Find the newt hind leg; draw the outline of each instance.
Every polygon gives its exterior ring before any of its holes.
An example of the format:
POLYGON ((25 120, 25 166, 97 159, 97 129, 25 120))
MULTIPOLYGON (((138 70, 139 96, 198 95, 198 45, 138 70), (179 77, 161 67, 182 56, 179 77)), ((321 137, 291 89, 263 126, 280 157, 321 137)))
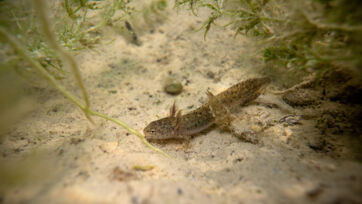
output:
POLYGON ((230 110, 224 105, 209 91, 207 91, 207 96, 208 94, 209 99, 208 103, 212 113, 215 119, 215 124, 224 130, 229 130, 231 126, 231 123, 234 118, 230 112, 230 110))

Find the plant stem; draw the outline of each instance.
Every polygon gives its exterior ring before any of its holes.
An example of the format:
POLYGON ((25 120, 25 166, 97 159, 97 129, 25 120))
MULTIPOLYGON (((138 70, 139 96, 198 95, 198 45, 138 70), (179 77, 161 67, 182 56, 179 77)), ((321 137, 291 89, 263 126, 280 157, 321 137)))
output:
POLYGON ((130 127, 126 124, 116 119, 103 114, 95 111, 87 110, 91 115, 94 115, 103 118, 107 120, 109 120, 121 126, 129 132, 135 135, 140 138, 143 143, 150 148, 155 151, 160 153, 165 156, 170 158, 171 157, 160 149, 156 147, 155 147, 148 142, 143 135, 134 129, 130 127))
MULTIPOLYGON (((34 5, 36 9, 35 9, 38 14, 40 23, 41 23, 41 27, 47 41, 51 48, 55 50, 63 59, 63 61, 67 62, 69 64, 76 81, 81 91, 85 104, 85 108, 88 109, 89 105, 89 101, 87 93, 82 81, 80 73, 77 66, 76 62, 72 56, 67 52, 60 47, 56 41, 54 36, 50 28, 47 16, 46 15, 45 4, 43 0, 33 0, 34 5)), ((87 112, 84 112, 88 120, 89 120, 93 123, 92 119, 89 116, 87 112)))
POLYGON ((4 37, 6 42, 10 44, 18 54, 22 57, 34 68, 48 81, 59 91, 66 97, 76 104, 78 106, 83 110, 84 108, 83 104, 69 93, 67 92, 65 88, 58 84, 55 78, 48 73, 39 63, 30 57, 30 56, 25 49, 21 47, 21 46, 14 37, 13 37, 9 34, 1 27, 0 28, 0 36, 4 37))
POLYGON ((171 157, 160 149, 153 146, 146 140, 142 134, 128 126, 128 125, 118 120, 108 116, 91 110, 86 106, 82 104, 79 100, 70 93, 62 86, 57 82, 55 78, 46 71, 38 62, 31 58, 27 52, 14 37, 9 34, 4 28, 0 27, 0 37, 3 37, 5 41, 11 45, 18 54, 22 57, 34 68, 48 81, 59 91, 67 98, 77 105, 83 112, 87 113, 86 115, 90 114, 96 116, 109 120, 119 125, 125 129, 132 134, 133 134, 140 138, 143 143, 150 148, 155 151, 160 153, 165 156, 170 158, 171 157))

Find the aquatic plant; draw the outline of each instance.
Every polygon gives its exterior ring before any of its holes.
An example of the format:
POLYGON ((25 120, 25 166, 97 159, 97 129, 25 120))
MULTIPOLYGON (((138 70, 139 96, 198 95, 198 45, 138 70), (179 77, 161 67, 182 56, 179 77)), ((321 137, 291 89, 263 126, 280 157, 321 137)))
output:
MULTIPOLYGON (((81 78, 81 76, 76 62, 72 56, 57 42, 56 37, 50 28, 49 18, 46 14, 47 7, 42 0, 32 0, 38 21, 34 18, 34 14, 25 13, 32 16, 31 21, 33 25, 25 29, 37 30, 37 35, 31 35, 34 42, 39 42, 40 46, 34 48, 34 44, 30 43, 26 48, 19 42, 26 33, 20 22, 17 22, 19 27, 15 29, 19 34, 16 38, 14 34, 11 34, 12 28, 5 20, 0 27, 0 40, 5 44, 1 44, 1 46, 14 51, 11 56, 17 60, 26 62, 32 69, 32 71, 37 73, 62 94, 81 109, 89 121, 93 123, 91 116, 97 116, 113 122, 121 126, 130 133, 139 137, 144 144, 153 150, 167 156, 163 151, 153 146, 145 139, 143 135, 123 122, 101 113, 94 111, 90 109, 90 104, 86 90, 81 78), (51 53, 53 58, 59 62, 59 65, 65 64, 70 67, 71 72, 82 94, 82 100, 80 100, 59 83, 59 79, 58 75, 48 70, 40 60, 34 56, 35 49, 40 51, 47 50, 51 53), (40 30, 34 28, 36 27, 40 30)), ((77 19, 79 16, 77 12, 83 8, 82 20, 80 24, 74 23, 78 25, 78 29, 68 39, 74 39, 71 44, 72 44, 76 41, 80 41, 82 36, 90 30, 82 31, 81 24, 85 20, 84 16, 88 9, 95 9, 94 4, 90 4, 91 1, 84 0, 74 1, 79 3, 79 8, 73 9, 68 0, 64 0, 64 4, 68 15, 71 19, 77 19)), ((120 9, 126 12, 128 12, 126 5, 128 1, 118 0, 113 0, 110 7, 106 7, 105 14, 101 25, 112 22, 112 17, 117 9, 120 9)), ((15 63, 10 61, 5 63, 6 67, 11 67, 10 65, 15 63)), ((60 65, 57 70, 64 75, 64 72, 60 65)), ((62 45, 71 49, 72 51, 72 46, 67 46, 67 42, 62 45)), ((7 60, 13 60, 12 58, 7 56, 7 60)), ((27 10, 23 10, 23 12, 28 12, 27 10)))
POLYGON ((176 0, 176 7, 187 6, 195 16, 201 9, 209 11, 209 17, 204 22, 200 30, 204 29, 204 35, 205 39, 212 26, 217 26, 232 27, 235 31, 235 36, 240 34, 252 37, 257 41, 256 45, 259 49, 259 54, 263 56, 267 73, 273 70, 275 75, 287 82, 288 78, 291 85, 300 79, 302 75, 314 74, 318 76, 325 72, 337 67, 341 67, 346 68, 356 73, 361 79, 362 51, 361 45, 362 41, 362 4, 357 0, 254 0, 232 0, 228 1, 222 0, 176 0))

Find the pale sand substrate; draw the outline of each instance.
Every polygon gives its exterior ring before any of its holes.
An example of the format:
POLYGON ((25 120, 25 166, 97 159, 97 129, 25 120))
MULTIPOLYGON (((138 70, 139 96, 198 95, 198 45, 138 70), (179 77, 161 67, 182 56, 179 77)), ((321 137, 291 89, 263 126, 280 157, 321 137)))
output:
MULTIPOLYGON (((238 120, 233 123, 238 130, 260 140, 257 144, 245 142, 227 132, 214 128, 194 137, 187 146, 184 142, 153 143, 173 158, 167 158, 147 148, 136 136, 128 134, 124 129, 110 122, 94 117, 96 125, 90 124, 79 109, 54 91, 46 92, 41 101, 42 106, 35 110, 13 129, 2 144, 7 159, 17 158, 34 151, 44 153, 46 158, 44 174, 44 180, 8 190, 3 196, 4 203, 15 203, 25 201, 36 203, 216 203, 332 203, 362 201, 362 164, 350 158, 348 147, 341 148, 340 158, 336 158, 323 152, 316 152, 308 146, 322 137, 312 120, 302 120, 301 124, 288 126, 274 122, 290 113, 277 109, 255 104, 244 108, 238 113, 234 113, 238 120), (142 166, 155 166, 151 170, 137 171, 132 168, 137 165, 142 166), (262 130, 268 120, 275 125, 262 130)), ((141 35, 142 46, 137 46, 127 42, 120 36, 114 33, 107 36, 93 49, 83 51, 76 56, 90 97, 92 108, 121 120, 140 131, 150 122, 167 115, 170 107, 175 100, 184 113, 198 107, 207 100, 206 90, 217 93, 242 80, 259 75, 254 69, 252 60, 248 59, 252 54, 248 48, 247 40, 240 36, 233 38, 233 30, 214 27, 209 33, 205 42, 202 33, 194 30, 202 25, 199 19, 184 12, 170 12, 166 21, 162 24, 155 27, 154 32, 141 35), (172 96, 163 92, 163 84, 167 76, 179 78, 184 86, 184 90, 179 96, 172 96)), ((280 104, 284 104, 280 98, 267 94, 260 98, 280 104)), ((254 56, 256 62, 263 59, 254 56)))

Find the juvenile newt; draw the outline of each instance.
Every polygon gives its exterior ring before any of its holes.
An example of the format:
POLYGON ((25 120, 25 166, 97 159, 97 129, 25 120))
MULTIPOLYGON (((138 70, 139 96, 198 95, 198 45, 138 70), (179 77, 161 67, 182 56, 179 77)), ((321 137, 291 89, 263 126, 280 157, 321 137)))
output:
POLYGON ((145 137, 148 139, 154 139, 158 140, 176 138, 187 138, 191 135, 198 133, 204 130, 214 124, 224 127, 229 125, 232 119, 230 112, 231 113, 237 110, 239 106, 244 106, 258 97, 262 93, 262 88, 270 82, 269 78, 264 77, 262 78, 254 78, 248 79, 232 86, 226 90, 214 96, 211 92, 207 92, 209 99, 207 103, 196 109, 182 116, 181 111, 177 112, 175 103, 170 110, 170 116, 151 122, 144 130, 145 137))

